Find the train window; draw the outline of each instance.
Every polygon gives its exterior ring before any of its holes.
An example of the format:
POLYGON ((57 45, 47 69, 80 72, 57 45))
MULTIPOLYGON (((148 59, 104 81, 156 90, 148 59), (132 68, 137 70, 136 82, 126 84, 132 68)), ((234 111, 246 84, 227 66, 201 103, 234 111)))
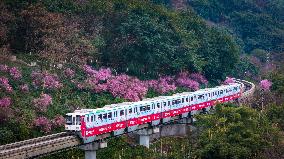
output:
POLYGON ((222 91, 221 89, 220 94, 223 94, 223 90, 222 91))
POLYGON ((180 98, 179 100, 178 98, 176 101, 176 104, 180 104, 181 102, 180 98))
POLYGON ((150 110, 151 109, 150 105, 147 105, 147 110, 150 110))
POLYGON ((137 107, 134 108, 134 113, 138 112, 137 111, 137 107))
POLYGON ((74 119, 72 121, 72 125, 75 125, 76 123, 75 124, 76 120, 74 116, 72 119, 74 119))
POLYGON ((157 108, 160 108, 160 103, 157 103, 157 108))
POLYGON ((167 105, 167 102, 163 102, 164 107, 168 106, 167 105))
POLYGON ((94 114, 94 121, 96 121, 96 116, 94 114))
POLYGON ((191 101, 193 101, 193 97, 191 97, 191 101))
POLYGON ((81 124, 80 115, 76 115, 76 125, 80 125, 81 124))
POLYGON ((112 119, 112 112, 109 112, 108 114, 108 118, 111 119, 112 119))
POLYGON ((132 112, 132 108, 129 109, 129 114, 133 113, 132 112))
POLYGON ((87 116, 87 122, 89 122, 89 116, 87 116))
POLYGON ((155 105, 156 104, 152 103, 152 109, 155 109, 155 105))
POLYGON ((189 102, 188 96, 186 99, 186 102, 189 102))
POLYGON ((123 116, 124 114, 124 110, 121 110, 120 112, 120 116, 123 116))
POLYGON ((67 125, 71 125, 72 123, 72 116, 65 116, 65 120, 67 125))
POLYGON ((106 113, 104 114, 103 115, 103 119, 107 119, 107 113, 106 113))
POLYGON ((99 120, 102 120, 102 114, 99 114, 98 117, 99 120))
POLYGON ((173 100, 172 101, 172 105, 175 105, 175 102, 177 101, 173 100))
POLYGON ((208 96, 211 97, 211 94, 209 93, 208 92, 208 96))
POLYGON ((182 102, 183 104, 185 100, 183 99, 185 98, 182 98, 182 102))
POLYGON ((171 106, 171 102, 169 100, 168 102, 168 106, 171 106))
POLYGON ((146 110, 146 106, 141 106, 140 108, 140 112, 145 111, 146 110))
POLYGON ((91 122, 95 121, 93 119, 93 114, 91 117, 91 122))

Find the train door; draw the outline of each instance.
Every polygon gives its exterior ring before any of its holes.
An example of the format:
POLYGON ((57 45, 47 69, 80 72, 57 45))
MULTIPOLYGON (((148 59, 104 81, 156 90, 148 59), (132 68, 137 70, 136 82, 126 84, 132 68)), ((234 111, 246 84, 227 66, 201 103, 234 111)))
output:
POLYGON ((139 111, 138 107, 139 108, 137 104, 131 104, 130 106, 129 104, 128 110, 127 125, 127 131, 130 132, 134 131, 138 129, 138 120, 139 114, 138 109, 139 111))

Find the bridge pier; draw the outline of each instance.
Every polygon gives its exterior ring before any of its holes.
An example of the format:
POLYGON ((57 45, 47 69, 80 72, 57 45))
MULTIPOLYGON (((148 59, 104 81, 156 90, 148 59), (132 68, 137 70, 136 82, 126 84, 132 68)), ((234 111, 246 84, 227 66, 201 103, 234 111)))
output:
POLYGON ((160 128, 158 127, 153 128, 140 130, 139 131, 135 133, 138 135, 139 135, 139 145, 145 146, 145 147, 149 148, 150 146, 150 135, 157 133, 161 132, 160 131, 160 128))
POLYGON ((85 145, 80 146, 81 149, 85 151, 85 159, 96 159, 96 151, 99 149, 107 147, 107 142, 92 142, 94 143, 90 143, 85 145))

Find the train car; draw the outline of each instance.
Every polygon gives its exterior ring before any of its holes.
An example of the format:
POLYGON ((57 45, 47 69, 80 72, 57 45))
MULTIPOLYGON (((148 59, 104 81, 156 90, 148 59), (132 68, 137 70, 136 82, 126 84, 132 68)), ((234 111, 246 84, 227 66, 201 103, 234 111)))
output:
POLYGON ((242 85, 239 83, 233 83, 228 85, 224 85, 212 88, 201 89, 194 92, 188 92, 178 93, 171 96, 161 96, 153 98, 149 98, 136 102, 129 102, 107 105, 105 107, 96 109, 84 109, 76 110, 72 113, 66 113, 66 119, 65 130, 78 133, 85 143, 93 142, 99 135, 108 134, 111 136, 115 136, 134 131, 146 126, 155 126, 169 122, 173 118, 189 118, 200 111, 206 112, 216 104, 234 100, 240 97, 242 92, 242 85))

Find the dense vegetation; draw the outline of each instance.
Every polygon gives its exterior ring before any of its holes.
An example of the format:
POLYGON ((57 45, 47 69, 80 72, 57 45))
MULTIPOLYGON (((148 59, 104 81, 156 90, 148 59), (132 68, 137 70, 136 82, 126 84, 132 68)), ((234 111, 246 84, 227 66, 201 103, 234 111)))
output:
MULTIPOLYGON (((177 92, 192 91, 218 84, 228 75, 252 81, 259 84, 252 103, 242 107, 227 105, 218 106, 214 114, 196 116, 199 120, 196 126, 198 130, 196 135, 191 133, 185 138, 168 137, 155 142, 149 150, 136 145, 126 136, 110 140, 107 149, 103 149, 98 152, 98 158, 150 158, 154 159, 165 158, 171 159, 202 158, 281 158, 283 154, 283 139, 278 133, 283 132, 284 74, 283 59, 284 35, 283 15, 284 3, 280 0, 228 0, 190 0, 186 9, 174 10, 172 6, 181 1, 161 0, 84 0, 34 0, 30 1, 12 0, 2 0, 0 6, 0 145, 47 134, 63 131, 64 120, 63 115, 78 108, 97 108, 108 104, 126 101, 137 101, 144 98, 162 95, 170 95, 177 92), (15 55, 18 60, 8 60, 15 55)), ((45 158, 71 158, 83 157, 83 151, 76 149, 49 156, 45 158)), ((228 79, 225 83, 233 79, 228 79)))
POLYGON ((283 38, 284 30, 284 20, 283 18, 284 2, 280 0, 273 0, 269 1, 261 0, 191 0, 190 5, 204 18, 219 24, 227 26, 239 37, 242 42, 244 46, 244 50, 248 53, 255 49, 261 49, 271 51, 279 52, 283 51, 284 37, 283 38))
POLYGON ((119 72, 126 72, 131 75, 135 75, 141 78, 156 78, 161 75, 173 75, 183 70, 188 70, 191 72, 201 72, 212 80, 217 80, 224 79, 227 74, 231 73, 239 57, 240 50, 232 36, 225 32, 213 27, 208 27, 202 19, 190 11, 178 12, 170 10, 158 5, 154 5, 149 2, 116 0, 110 1, 88 1, 84 2, 70 1, 42 1, 15 3, 8 1, 2 5, 2 13, 11 15, 10 21, 6 20, 2 25, 6 29, 3 33, 7 36, 4 47, 12 52, 19 54, 28 53, 47 59, 51 62, 59 62, 65 61, 79 63, 86 61, 96 61, 96 66, 106 66, 114 68, 119 72), (7 29, 9 25, 13 29, 7 29))

